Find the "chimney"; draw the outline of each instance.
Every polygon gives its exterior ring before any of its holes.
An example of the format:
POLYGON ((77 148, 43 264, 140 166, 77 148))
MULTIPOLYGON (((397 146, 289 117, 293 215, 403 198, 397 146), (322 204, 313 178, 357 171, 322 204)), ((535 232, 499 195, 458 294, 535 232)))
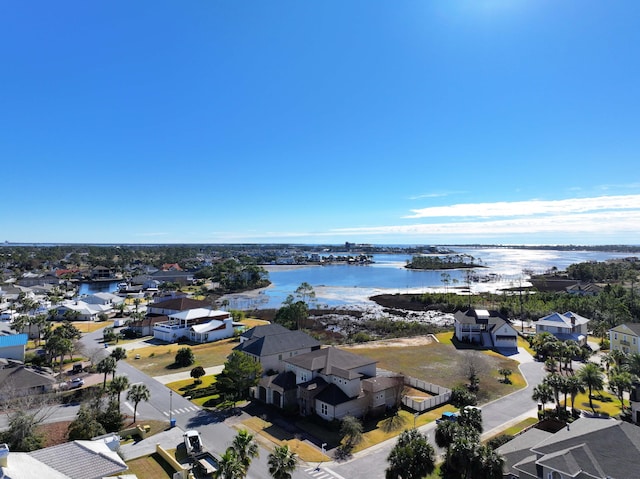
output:
POLYGON ((7 468, 8 466, 9 446, 5 443, 1 444, 0 445, 0 467, 7 468))

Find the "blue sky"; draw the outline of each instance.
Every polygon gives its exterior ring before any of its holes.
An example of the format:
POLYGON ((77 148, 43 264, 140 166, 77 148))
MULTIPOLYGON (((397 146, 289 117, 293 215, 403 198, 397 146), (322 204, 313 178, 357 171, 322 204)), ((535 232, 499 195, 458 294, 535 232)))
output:
POLYGON ((25 242, 155 243, 334 243, 353 242, 399 244, 495 243, 512 244, 639 244, 640 227, 640 179, 637 166, 640 153, 640 1, 592 0, 305 1, 52 1, 0 2, 0 42, 3 46, 0 98, 0 143, 3 207, 0 216, 0 241, 25 242))

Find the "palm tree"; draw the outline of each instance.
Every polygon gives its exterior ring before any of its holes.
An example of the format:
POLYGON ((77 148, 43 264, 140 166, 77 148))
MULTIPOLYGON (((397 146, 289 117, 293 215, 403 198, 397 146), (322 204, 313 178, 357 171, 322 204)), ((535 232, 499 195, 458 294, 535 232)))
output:
POLYGON ((33 323, 37 328, 38 335, 37 336, 38 345, 39 347, 42 336, 43 331, 45 330, 48 324, 47 321, 47 316, 43 314, 37 314, 33 319, 33 323))
POLYGON ((553 392, 555 403, 556 401, 556 410, 560 410, 560 395, 561 391, 565 388, 565 378, 556 372, 551 374, 547 375, 543 381, 543 383, 549 386, 553 392))
POLYGON ((575 409, 574 405, 575 403, 575 399, 578 394, 585 392, 584 386, 580 378, 576 376, 570 376, 566 378, 566 387, 565 391, 570 395, 571 399, 571 408, 573 412, 575 409))
POLYGON ((435 453, 433 447, 428 442, 426 437, 415 429, 405 430, 400 436, 396 444, 387 458, 389 465, 385 472, 386 479, 420 479, 432 473, 435 467, 435 453))
POLYGON ((150 392, 146 385, 142 383, 138 383, 131 386, 126 396, 128 400, 134 403, 134 409, 133 424, 136 420, 138 402, 144 401, 148 401, 150 398, 150 392))
POLYGON ((631 353, 628 359, 629 367, 629 372, 633 375, 637 377, 640 377, 640 353, 631 353))
POLYGON ((593 390, 602 390, 604 380, 602 372, 597 364, 589 362, 578 371, 578 376, 586 388, 588 388, 589 400, 589 404, 594 414, 595 410, 593 405, 592 394, 593 390))
POLYGON ((610 377, 609 382, 609 387, 614 393, 620 401, 623 412, 625 407, 624 400, 624 392, 632 390, 632 376, 629 372, 625 371, 620 371, 610 377))
POLYGON ((121 403, 120 398, 121 393, 126 390, 129 386, 129 379, 125 376, 115 376, 111 382, 109 386, 109 390, 113 395, 117 397, 118 408, 120 408, 121 403))
POLYGON ((504 458, 490 447, 488 446, 482 446, 480 460, 483 479, 502 479, 503 477, 504 458))
POLYGON ((99 361, 96 367, 97 371, 104 374, 103 385, 103 389, 107 388, 106 387, 106 382, 107 374, 111 373, 115 375, 117 363, 114 357, 108 356, 99 361))
POLYGON ((553 389, 547 384, 544 382, 533 388, 532 400, 536 401, 542 405, 543 409, 545 404, 553 401, 554 396, 553 389))
POLYGON ((239 459, 232 448, 228 448, 218 461, 218 468, 214 475, 215 479, 240 479, 244 478, 246 474, 242 465, 239 459))
POLYGON ((282 446, 276 446, 273 452, 269 455, 268 460, 269 472, 273 479, 291 479, 291 474, 296 468, 298 460, 297 455, 288 448, 287 444, 282 446))
POLYGON ((246 429, 241 429, 234 438, 230 447, 234 452, 243 467, 245 475, 251 463, 252 459, 258 457, 259 453, 258 446, 253 435, 249 433, 246 429))
POLYGON ((112 357, 116 360, 116 362, 126 358, 127 354, 125 349, 121 347, 117 347, 112 350, 112 351, 110 355, 112 357))

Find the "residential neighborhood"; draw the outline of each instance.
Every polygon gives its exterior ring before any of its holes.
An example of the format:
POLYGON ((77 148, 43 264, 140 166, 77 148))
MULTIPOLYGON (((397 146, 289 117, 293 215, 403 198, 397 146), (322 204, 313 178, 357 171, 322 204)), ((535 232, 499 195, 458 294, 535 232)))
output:
MULTIPOLYGON (((60 280, 58 274, 24 274, 29 286, 18 286, 6 269, 0 291, 3 320, 0 324, 0 401, 6 405, 25 404, 18 409, 6 407, 6 433, 25 411, 34 411, 32 420, 42 429, 66 408, 75 411, 65 424, 65 441, 46 446, 46 434, 33 436, 35 443, 14 441, 9 434, 0 446, 0 466, 7 477, 23 478, 25 467, 40 476, 60 478, 145 477, 137 463, 155 464, 161 456, 180 477, 208 477, 224 465, 226 444, 243 431, 260 438, 266 460, 281 447, 276 437, 288 437, 287 445, 297 456, 294 478, 312 477, 316 461, 335 478, 354 476, 354 468, 388 468, 387 457, 368 453, 375 443, 391 453, 395 439, 411 429, 431 439, 434 465, 442 461, 440 472, 453 468, 454 444, 433 442, 448 422, 465 419, 469 406, 480 415, 486 431, 476 439, 481 454, 491 453, 505 478, 590 477, 627 477, 635 465, 625 460, 630 449, 639 447, 640 407, 640 359, 638 322, 615 324, 602 333, 602 321, 568 310, 563 313, 551 310, 526 322, 505 310, 483 304, 455 309, 452 324, 416 337, 377 339, 359 343, 327 341, 327 326, 304 319, 305 329, 289 329, 279 322, 279 314, 289 318, 294 305, 308 311, 301 292, 299 303, 288 303, 270 320, 256 319, 204 294, 204 286, 179 282, 123 283, 111 268, 92 268, 86 272, 96 286, 108 278, 119 285, 114 292, 83 292, 67 278, 83 271, 74 267, 60 280), (179 455, 180 436, 195 422, 219 416, 223 420, 199 427, 209 458, 179 455), (90 392, 100 398, 96 417, 88 410, 90 392), (358 433, 342 431, 352 425, 366 429, 358 433), (74 421, 81 421, 83 432, 76 432, 74 421), (58 460, 71 453, 75 461, 58 460), (235 363, 235 353, 248 362, 235 363), (578 381, 572 393, 569 384, 578 381)), ((263 472, 251 469, 247 477, 266 478, 266 463, 263 472)), ((165 263, 168 272, 182 272, 178 263, 165 263)), ((554 293, 569 298, 578 296, 567 291, 554 293)), ((306 296, 314 291, 300 287, 306 296)))

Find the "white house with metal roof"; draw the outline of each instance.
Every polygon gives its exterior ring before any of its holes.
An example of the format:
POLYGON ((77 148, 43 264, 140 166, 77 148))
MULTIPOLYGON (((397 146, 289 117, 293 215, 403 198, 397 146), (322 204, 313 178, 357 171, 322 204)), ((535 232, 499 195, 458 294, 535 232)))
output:
POLYGON ((218 340, 232 337, 234 333, 234 324, 230 313, 226 311, 209 309, 210 308, 194 308, 170 314, 167 321, 156 323, 153 327, 153 332, 154 338, 168 342, 175 342, 181 338, 186 338, 192 341, 200 343, 212 342, 218 340))
POLYGON ((561 341, 572 340, 576 341, 581 346, 585 345, 587 341, 589 319, 583 317, 573 312, 567 312, 562 314, 554 312, 540 319, 536 322, 536 334, 546 332, 550 333, 561 341))

